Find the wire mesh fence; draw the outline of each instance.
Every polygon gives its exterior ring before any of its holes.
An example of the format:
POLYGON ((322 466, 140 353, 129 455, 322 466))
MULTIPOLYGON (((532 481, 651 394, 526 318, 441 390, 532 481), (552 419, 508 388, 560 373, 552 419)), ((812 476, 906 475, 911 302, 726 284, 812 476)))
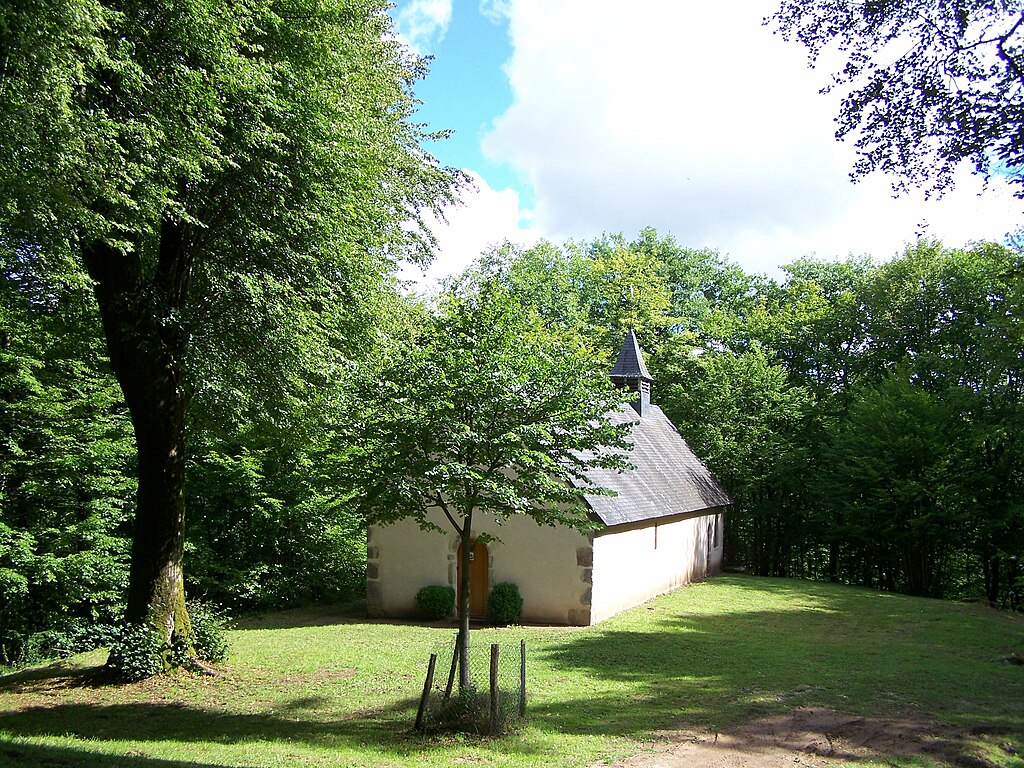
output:
POLYGON ((415 728, 426 732, 451 731, 496 735, 506 732, 524 718, 526 695, 526 651, 525 640, 515 644, 470 643, 468 685, 460 686, 456 648, 457 634, 439 647, 431 654, 415 728))

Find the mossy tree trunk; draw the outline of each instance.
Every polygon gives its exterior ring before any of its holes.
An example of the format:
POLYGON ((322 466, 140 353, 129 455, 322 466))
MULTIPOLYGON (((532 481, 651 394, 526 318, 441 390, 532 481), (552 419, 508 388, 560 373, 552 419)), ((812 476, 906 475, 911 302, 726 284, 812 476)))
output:
MULTIPOLYGON (((192 270, 192 261, 180 224, 165 219, 161 227, 157 261, 149 276, 137 251, 126 253, 99 242, 83 249, 85 262, 92 278, 107 340, 111 366, 122 389, 132 420, 138 453, 138 486, 125 619, 132 623, 146 623, 158 632, 166 646, 175 645, 190 654, 193 642, 191 624, 186 610, 182 567, 184 535, 185 430, 188 393, 183 378, 188 335, 181 318, 192 270)), ((173 663, 166 651, 162 660, 165 669, 173 663)))

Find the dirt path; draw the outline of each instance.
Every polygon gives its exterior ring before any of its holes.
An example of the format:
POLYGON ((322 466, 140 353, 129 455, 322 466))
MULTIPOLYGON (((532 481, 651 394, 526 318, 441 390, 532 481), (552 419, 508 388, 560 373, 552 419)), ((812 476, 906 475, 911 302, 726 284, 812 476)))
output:
POLYGON ((851 717, 823 709, 801 708, 782 716, 755 720, 725 732, 667 731, 656 734, 655 750, 614 764, 616 768, 818 768, 845 763, 925 755, 937 762, 971 768, 983 768, 989 764, 972 754, 966 740, 967 735, 936 722, 851 717))

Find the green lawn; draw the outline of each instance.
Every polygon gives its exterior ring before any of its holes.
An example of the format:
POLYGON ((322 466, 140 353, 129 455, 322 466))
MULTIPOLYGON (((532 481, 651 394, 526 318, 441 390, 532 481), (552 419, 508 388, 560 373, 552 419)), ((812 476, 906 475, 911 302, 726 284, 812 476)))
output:
POLYGON ((181 675, 129 685, 107 685, 100 666, 106 657, 101 652, 0 678, 0 764, 19 766, 79 765, 133 768, 160 768, 183 764, 207 766, 507 766, 588 765, 641 751, 652 732, 672 728, 724 729, 756 717, 817 705, 852 715, 933 720, 973 735, 964 752, 1008 768, 1024 768, 1024 761, 1009 752, 1024 753, 1024 668, 1003 662, 1012 651, 1024 654, 1024 619, 980 606, 932 601, 809 582, 726 576, 678 590, 590 629, 519 627, 475 632, 474 643, 527 641, 530 661, 529 725, 498 740, 454 736, 425 738, 410 731, 428 655, 451 637, 453 628, 367 622, 315 610, 274 614, 230 632, 231 654, 218 679, 181 675))

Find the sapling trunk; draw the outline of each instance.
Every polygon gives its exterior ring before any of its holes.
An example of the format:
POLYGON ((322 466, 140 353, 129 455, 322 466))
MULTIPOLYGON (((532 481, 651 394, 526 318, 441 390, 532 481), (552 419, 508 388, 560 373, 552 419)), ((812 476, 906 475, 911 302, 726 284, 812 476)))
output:
POLYGON ((473 510, 471 506, 464 520, 461 532, 461 550, 459 600, 459 632, 456 645, 459 658, 459 686, 460 692, 467 690, 470 685, 469 656, 470 648, 470 606, 471 570, 473 543, 471 538, 473 510))

